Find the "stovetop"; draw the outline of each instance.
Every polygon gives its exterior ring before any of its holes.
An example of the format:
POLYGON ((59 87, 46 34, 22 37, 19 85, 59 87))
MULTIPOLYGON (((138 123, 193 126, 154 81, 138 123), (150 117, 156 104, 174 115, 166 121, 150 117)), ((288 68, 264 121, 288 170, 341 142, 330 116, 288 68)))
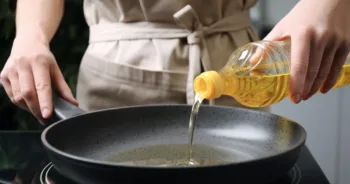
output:
MULTIPOLYGON (((0 131, 0 184, 10 184, 14 183, 27 184, 77 184, 58 173, 48 158, 42 145, 40 138, 41 132, 37 131, 29 132, 17 132, 19 131, 3 132, 0 131)), ((270 184, 329 184, 329 182, 306 146, 305 146, 295 166, 283 177, 279 180, 270 184)))

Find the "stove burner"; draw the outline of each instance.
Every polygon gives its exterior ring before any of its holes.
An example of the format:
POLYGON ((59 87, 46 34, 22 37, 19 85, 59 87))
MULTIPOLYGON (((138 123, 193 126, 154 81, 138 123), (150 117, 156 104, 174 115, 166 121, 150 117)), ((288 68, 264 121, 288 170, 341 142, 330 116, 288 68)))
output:
POLYGON ((296 164, 292 169, 292 171, 291 171, 293 174, 293 179, 291 183, 292 184, 299 184, 299 183, 301 179, 301 172, 298 166, 296 164))
MULTIPOLYGON (((45 166, 40 174, 40 183, 43 184, 58 184, 62 183, 67 184, 77 184, 63 176, 55 169, 53 164, 51 163, 49 163, 49 164, 45 166)), ((280 178, 282 179, 272 183, 270 184, 279 184, 283 183, 290 184, 299 184, 299 183, 301 179, 301 172, 298 166, 296 165, 293 166, 293 167, 288 173, 286 177, 280 178)))
POLYGON ((54 167, 55 166, 51 163, 50 163, 44 167, 40 175, 40 183, 43 184, 78 184, 74 182, 60 174, 54 167))

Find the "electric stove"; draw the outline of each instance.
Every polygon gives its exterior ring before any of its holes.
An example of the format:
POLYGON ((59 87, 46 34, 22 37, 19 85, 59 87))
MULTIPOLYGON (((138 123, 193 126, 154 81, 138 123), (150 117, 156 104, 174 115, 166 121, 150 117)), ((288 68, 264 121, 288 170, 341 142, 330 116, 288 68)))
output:
MULTIPOLYGON (((0 132, 0 183, 5 184, 14 184, 12 183, 27 184, 77 184, 59 173, 47 157, 46 153, 42 145, 40 138, 41 132, 38 131, 28 132, 10 131, 4 132, 0 132)), ((294 167, 280 179, 270 184, 330 184, 316 161, 313 157, 306 145, 302 151, 298 160, 294 167)))

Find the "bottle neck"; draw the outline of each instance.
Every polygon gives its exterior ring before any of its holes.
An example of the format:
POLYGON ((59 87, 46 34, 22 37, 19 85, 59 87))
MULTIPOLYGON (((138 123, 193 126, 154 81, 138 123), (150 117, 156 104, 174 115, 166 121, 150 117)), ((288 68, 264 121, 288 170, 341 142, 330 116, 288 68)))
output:
POLYGON ((195 78, 194 85, 194 89, 200 99, 212 99, 220 97, 224 92, 225 79, 217 72, 215 71, 206 71, 208 72, 204 72, 195 78))

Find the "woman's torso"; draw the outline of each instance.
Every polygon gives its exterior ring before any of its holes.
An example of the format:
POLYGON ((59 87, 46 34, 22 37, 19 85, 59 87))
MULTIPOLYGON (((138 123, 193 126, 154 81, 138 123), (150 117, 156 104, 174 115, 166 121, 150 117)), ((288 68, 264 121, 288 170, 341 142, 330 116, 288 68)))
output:
POLYGON ((256 2, 256 0, 102 0, 98 1, 94 0, 84 0, 84 10, 86 19, 89 26, 96 24, 104 23, 127 22, 137 22, 141 21, 158 22, 168 22, 175 23, 173 17, 174 13, 181 9, 186 5, 191 5, 198 15, 201 22, 205 25, 209 25, 223 18, 234 14, 240 11, 249 10, 256 2))
MULTIPOLYGON (((164 24, 179 25, 174 18, 174 14, 183 9, 186 5, 190 5, 198 17, 200 24, 205 27, 209 27, 224 19, 238 28, 231 31, 225 31, 203 36, 203 40, 197 44, 200 48, 200 59, 196 63, 206 60, 209 65, 204 66, 204 70, 220 70, 226 63, 228 58, 237 47, 259 39, 249 22, 250 18, 247 13, 257 0, 100 0, 84 0, 84 11, 87 23, 90 27, 90 42, 82 61, 78 81, 77 96, 82 108, 89 110, 121 106, 155 103, 192 103, 188 96, 190 92, 191 80, 188 76, 198 74, 191 69, 190 64, 195 50, 185 37, 157 38, 143 38, 129 39, 132 34, 127 29, 104 40, 98 40, 105 36, 104 32, 113 31, 115 25, 136 25, 137 30, 144 30, 142 24, 151 27, 156 23, 164 24), (95 34, 91 27, 99 27, 99 33, 95 34), (122 36, 117 39, 111 38, 114 36, 122 36), (128 39, 123 38, 126 34, 128 39), (206 59, 202 55, 207 55, 206 59)), ((213 104, 221 105, 240 106, 233 98, 222 97, 216 100, 213 104)), ((194 31, 190 29, 186 31, 194 31)))

